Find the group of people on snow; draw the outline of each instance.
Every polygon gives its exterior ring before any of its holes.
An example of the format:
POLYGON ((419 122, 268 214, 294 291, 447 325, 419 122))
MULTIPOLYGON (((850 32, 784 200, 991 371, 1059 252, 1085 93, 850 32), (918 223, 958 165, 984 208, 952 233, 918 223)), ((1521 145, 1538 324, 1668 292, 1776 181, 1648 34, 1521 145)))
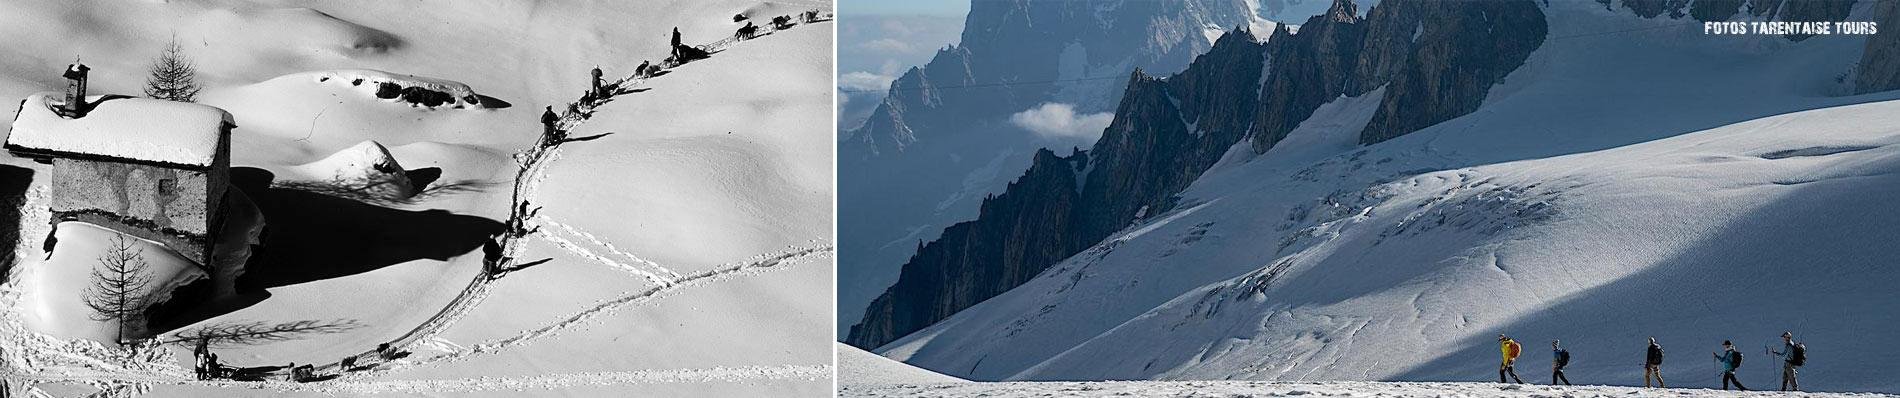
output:
MULTIPOLYGON (((193 352, 195 362, 193 370, 197 380, 232 379, 241 380, 262 380, 270 371, 271 367, 253 368, 240 368, 225 365, 219 361, 218 357, 209 347, 210 338, 200 338, 193 352)), ((318 374, 314 365, 308 364, 300 365, 292 361, 287 366, 280 368, 288 371, 289 380, 295 382, 306 382, 322 380, 323 376, 318 374)), ((388 343, 382 343, 377 346, 375 353, 377 359, 386 362, 406 356, 406 353, 394 348, 388 343)), ((358 355, 350 355, 338 362, 338 373, 360 370, 357 364, 358 355)))
MULTIPOLYGON (((1781 391, 1799 391, 1797 379, 1799 368, 1805 365, 1805 345, 1794 341, 1792 332, 1784 332, 1781 336, 1783 345, 1780 350, 1768 349, 1768 353, 1782 359, 1782 380, 1781 391)), ((1722 366, 1723 372, 1721 376, 1724 391, 1731 385, 1740 390, 1747 391, 1736 375, 1736 371, 1742 364, 1743 354, 1735 348, 1731 341, 1724 340, 1722 344, 1723 351, 1713 354, 1716 361, 1722 366)), ((1520 384, 1524 383, 1515 372, 1514 366, 1523 349, 1518 342, 1504 334, 1499 334, 1498 339, 1503 360, 1498 370, 1500 383, 1513 382, 1520 384)), ((1664 357, 1664 350, 1654 337, 1649 337, 1644 364, 1644 387, 1666 387, 1660 370, 1664 357)), ((1551 384, 1571 385, 1563 371, 1570 362, 1571 356, 1568 350, 1562 348, 1559 340, 1553 340, 1551 344, 1552 354, 1552 369, 1551 384)))

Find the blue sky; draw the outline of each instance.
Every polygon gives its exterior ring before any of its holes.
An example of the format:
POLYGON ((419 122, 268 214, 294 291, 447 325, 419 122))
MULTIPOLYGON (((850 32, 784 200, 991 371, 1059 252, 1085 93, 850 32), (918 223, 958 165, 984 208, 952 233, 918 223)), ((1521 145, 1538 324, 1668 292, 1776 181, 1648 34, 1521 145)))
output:
POLYGON ((943 15, 960 17, 967 14, 970 0, 841 0, 837 6, 840 14, 876 15, 943 15))

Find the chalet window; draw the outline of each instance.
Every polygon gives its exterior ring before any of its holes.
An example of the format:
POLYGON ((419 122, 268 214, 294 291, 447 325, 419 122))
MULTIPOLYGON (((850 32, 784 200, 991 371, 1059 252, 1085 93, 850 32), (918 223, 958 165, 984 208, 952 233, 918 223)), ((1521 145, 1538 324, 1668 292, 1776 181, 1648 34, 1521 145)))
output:
POLYGON ((173 179, 159 179, 157 188, 159 195, 168 196, 176 194, 176 181, 173 179))

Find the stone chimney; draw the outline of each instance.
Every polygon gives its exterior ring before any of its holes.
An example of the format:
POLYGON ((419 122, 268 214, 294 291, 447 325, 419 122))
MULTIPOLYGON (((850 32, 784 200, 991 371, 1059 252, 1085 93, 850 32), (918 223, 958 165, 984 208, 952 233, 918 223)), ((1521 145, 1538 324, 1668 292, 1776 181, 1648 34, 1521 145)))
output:
POLYGON ((66 93, 63 111, 69 115, 76 117, 82 112, 82 106, 87 92, 87 74, 91 68, 79 63, 70 64, 63 76, 70 81, 66 93))
POLYGON ((603 96, 602 87, 602 83, 603 71, 597 66, 591 70, 591 90, 597 98, 603 96))

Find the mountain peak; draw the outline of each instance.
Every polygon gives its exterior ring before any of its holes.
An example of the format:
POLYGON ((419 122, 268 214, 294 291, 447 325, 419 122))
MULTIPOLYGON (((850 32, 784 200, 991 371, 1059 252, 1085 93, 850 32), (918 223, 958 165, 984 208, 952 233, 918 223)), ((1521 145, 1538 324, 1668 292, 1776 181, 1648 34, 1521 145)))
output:
POLYGON ((1357 10, 1357 5, 1351 0, 1335 0, 1325 15, 1327 19, 1333 22, 1348 23, 1355 23, 1359 21, 1357 10))

